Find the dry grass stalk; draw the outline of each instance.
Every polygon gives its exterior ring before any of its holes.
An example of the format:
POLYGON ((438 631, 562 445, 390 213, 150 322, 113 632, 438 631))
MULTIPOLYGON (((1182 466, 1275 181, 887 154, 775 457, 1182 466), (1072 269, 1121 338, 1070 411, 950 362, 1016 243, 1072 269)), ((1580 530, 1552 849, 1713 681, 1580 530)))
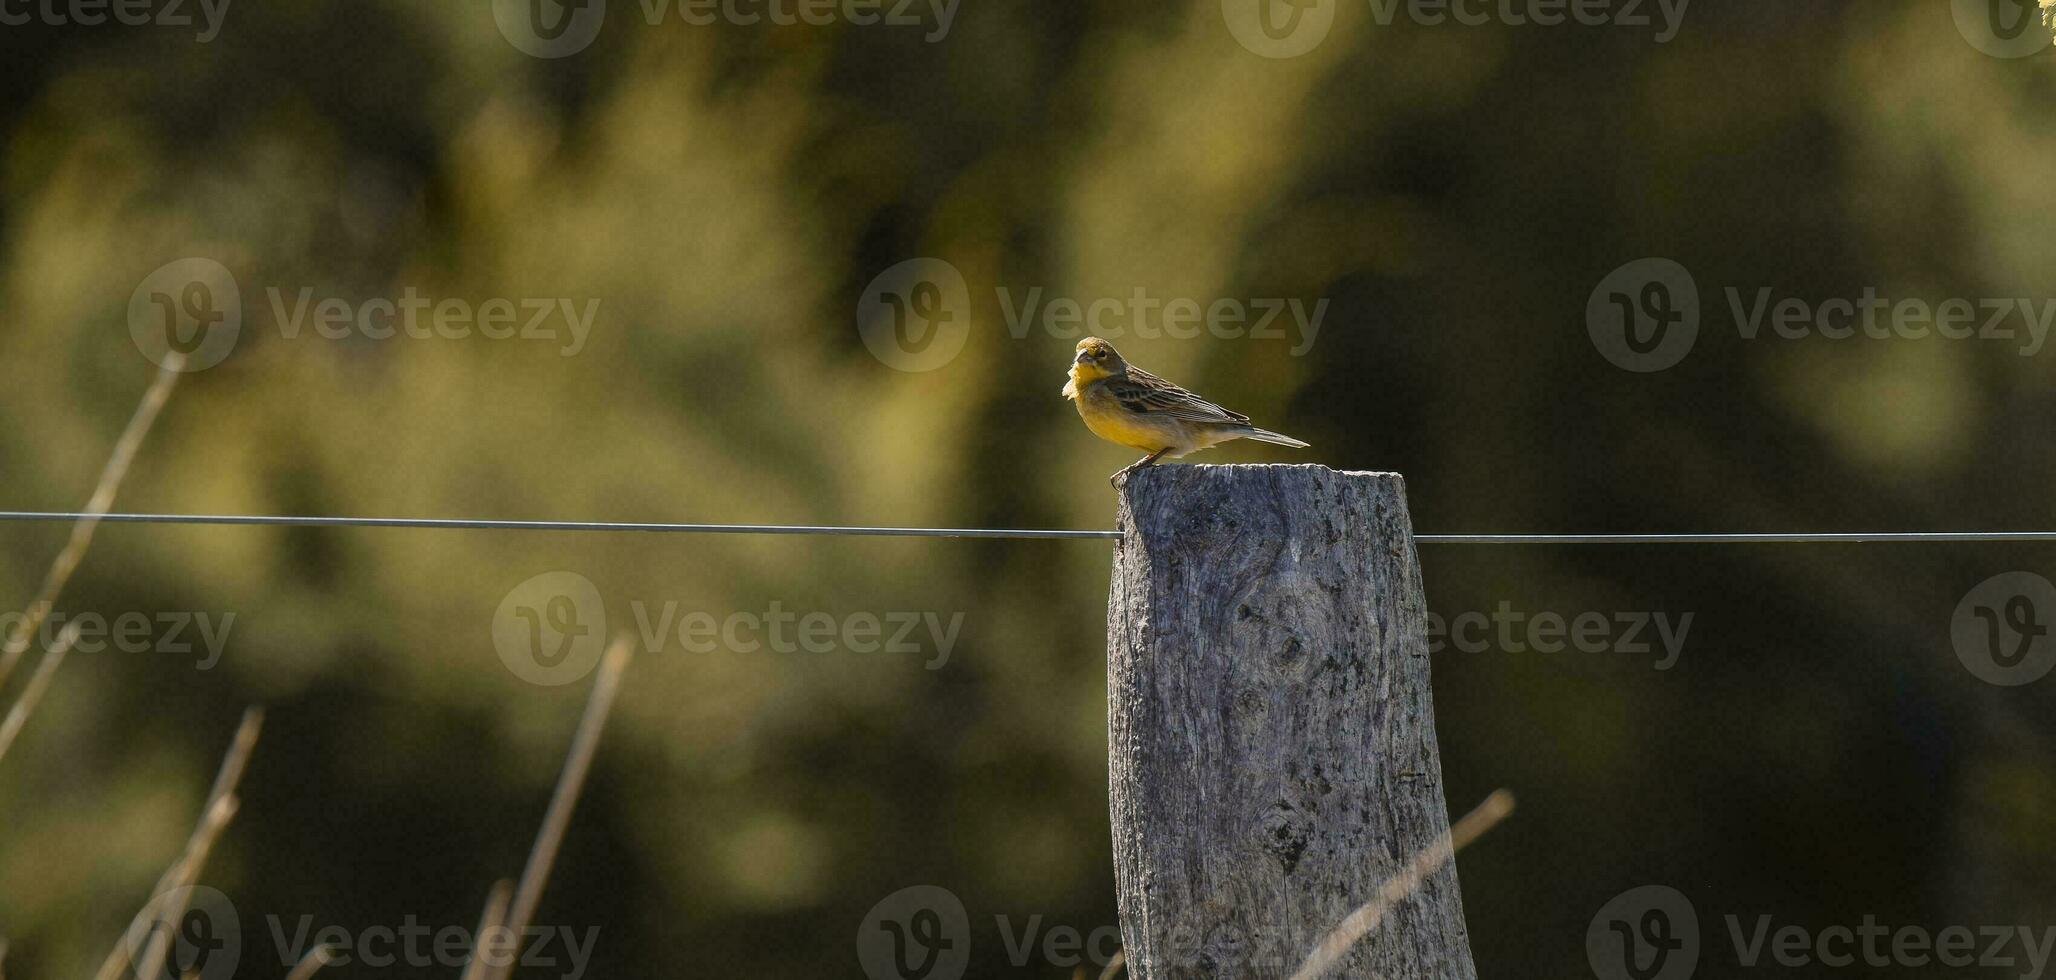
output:
POLYGON ((299 962, 287 976, 287 980, 307 980, 334 959, 335 951, 333 947, 324 944, 315 947, 299 962))
POLYGON ((133 959, 135 940, 154 921, 178 921, 184 916, 183 891, 173 905, 162 909, 153 909, 159 897, 194 885, 215 843, 234 816, 239 805, 236 792, 261 730, 264 711, 256 706, 245 710, 242 721, 209 793, 200 818, 182 855, 160 878, 149 902, 138 912, 97 973, 96 980, 118 980, 133 961, 142 977, 162 976, 164 961, 171 951, 170 939, 160 930, 150 931, 150 939, 133 959))
POLYGON ((512 883, 503 878, 495 884, 489 895, 477 929, 474 933, 472 953, 460 980, 483 980, 487 975, 487 965, 484 958, 479 955, 478 947, 490 930, 498 930, 504 927, 506 914, 512 892, 512 883))
POLYGON ((1372 900, 1348 917, 1323 939, 1299 970, 1293 975, 1292 980, 1316 980, 1339 962, 1352 946, 1376 927, 1391 908, 1417 891, 1425 880, 1453 859, 1454 854, 1511 814, 1515 799, 1504 789, 1494 793, 1427 848, 1418 854, 1396 875, 1387 881, 1372 900))
MULTIPOLYGON (((518 941, 532 921, 582 788, 623 676, 633 654, 632 636, 622 633, 608 647, 556 786, 501 930, 518 941)), ((495 980, 506 980, 516 963, 511 956, 502 964, 490 964, 484 975, 495 980)), ((474 942, 474 961, 482 959, 476 948, 487 941, 483 932, 474 942)))
POLYGON ((180 375, 183 357, 174 353, 164 364, 121 433, 84 512, 89 516, 73 525, 69 539, 47 571, 39 591, 0 649, 0 689, 4 686, 26 652, 64 588, 86 554, 100 521, 99 517, 111 510, 118 490, 144 440, 170 396, 180 375))
POLYGON ((15 704, 0 721, 0 758, 4 758, 12 743, 25 725, 29 714, 33 712, 48 689, 51 679, 77 640, 82 623, 76 621, 67 626, 39 662, 15 704))

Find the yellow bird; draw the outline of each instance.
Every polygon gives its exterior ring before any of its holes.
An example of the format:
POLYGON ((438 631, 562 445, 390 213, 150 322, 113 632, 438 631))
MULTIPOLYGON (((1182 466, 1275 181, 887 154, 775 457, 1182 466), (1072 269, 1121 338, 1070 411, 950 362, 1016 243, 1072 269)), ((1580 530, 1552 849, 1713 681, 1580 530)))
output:
POLYGON ((1086 426, 1102 439, 1149 454, 1113 475, 1114 480, 1136 468, 1151 465, 1166 455, 1176 458, 1241 437, 1296 448, 1307 448, 1308 443, 1251 425, 1248 416, 1229 411, 1140 368, 1130 366, 1108 341, 1091 336, 1079 342, 1063 395, 1074 402, 1086 426))

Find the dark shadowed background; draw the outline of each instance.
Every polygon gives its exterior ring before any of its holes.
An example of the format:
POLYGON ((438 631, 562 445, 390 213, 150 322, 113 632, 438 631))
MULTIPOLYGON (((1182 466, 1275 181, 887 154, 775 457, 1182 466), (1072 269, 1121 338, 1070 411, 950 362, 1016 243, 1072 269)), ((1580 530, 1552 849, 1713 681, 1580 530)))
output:
MULTIPOLYGON (((616 2, 552 40, 520 30, 525 4, 247 1, 191 25, 90 23, 9 0, 0 34, 0 509, 76 510, 151 376, 152 303, 218 262, 240 303, 239 333, 217 365, 185 377, 125 486, 119 510, 598 520, 1108 528, 1109 474, 1134 455, 1092 438, 1057 392, 1083 318, 1137 362, 1316 447, 1229 446, 1194 462, 1304 461, 1405 473, 1418 532, 2029 529, 2054 527, 2056 352, 2036 339, 2056 298, 2056 61, 2046 31, 1980 33, 1980 2, 1863 1, 1613 6, 1607 24, 1536 24, 1496 1, 1469 25, 1365 0, 1326 1, 1273 38, 1222 2, 969 4, 915 24, 772 23, 616 2), (318 332, 320 304, 381 326, 411 296, 466 310, 515 309, 515 337, 318 332), (1172 301, 1287 309, 1259 337, 1224 313, 1181 338, 1164 330, 1172 301), (1895 309, 1973 309, 1969 337, 1895 309), (1650 346, 1697 322, 1689 352, 1650 346)), ((594 583, 610 630, 674 614, 927 615, 913 652, 688 650, 674 629, 635 663, 537 920, 595 937, 588 976, 861 977, 855 937, 875 903, 910 885, 941 885, 968 909, 969 977, 1072 976, 1042 939, 1116 924, 1105 805, 1105 541, 969 541, 107 526, 58 611, 234 620, 216 661, 156 635, 145 652, 74 653, 0 770, 0 926, 16 976, 89 975, 179 850, 245 703, 270 707, 238 815, 203 876, 240 914, 244 977, 284 976, 278 932, 472 926, 491 883, 520 870, 588 686, 531 684, 495 647, 495 612, 534 575, 570 571, 594 583)), ((1433 663, 1450 809, 1509 786, 1521 810, 1458 862, 1482 977, 1582 977, 1593 914, 1625 890, 1663 884, 1690 898, 1704 936, 1701 976, 1742 971, 1727 925, 2056 928, 2056 676, 2002 687, 1990 650, 1952 636, 1952 618, 2009 605, 1979 583, 2006 572, 2051 573, 2056 545, 1421 547, 1431 610, 1475 625, 1433 663), (1585 649, 1530 642, 1537 617, 1616 623, 1585 649)), ((0 606, 27 604, 67 529, 3 525, 0 606)), ((1839 976, 1961 976, 1937 964, 1857 962, 1839 976)), ((351 964, 324 976, 455 976, 445 966, 351 964)), ((2001 629, 2056 621, 2033 602, 2001 629)))

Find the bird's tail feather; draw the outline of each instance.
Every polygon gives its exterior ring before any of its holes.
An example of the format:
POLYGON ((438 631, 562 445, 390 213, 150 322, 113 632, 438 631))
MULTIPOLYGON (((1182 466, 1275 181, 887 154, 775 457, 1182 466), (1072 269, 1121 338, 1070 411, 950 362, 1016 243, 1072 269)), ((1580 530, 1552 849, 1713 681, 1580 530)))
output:
POLYGON ((1243 433, 1244 437, 1268 443, 1297 448, 1308 448, 1310 444, 1300 440, 1274 432, 1251 426, 1243 433))

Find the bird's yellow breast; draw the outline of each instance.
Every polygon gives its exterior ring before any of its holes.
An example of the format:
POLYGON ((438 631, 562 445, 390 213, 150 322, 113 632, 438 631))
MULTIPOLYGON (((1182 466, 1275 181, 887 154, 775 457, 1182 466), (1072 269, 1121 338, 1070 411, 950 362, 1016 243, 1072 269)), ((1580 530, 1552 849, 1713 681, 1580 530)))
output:
POLYGON ((1182 428, 1172 420, 1151 418, 1128 410, 1095 379, 1081 384, 1075 373, 1065 392, 1076 404, 1080 415, 1090 431, 1105 440, 1144 452, 1150 453, 1184 444, 1182 428))

